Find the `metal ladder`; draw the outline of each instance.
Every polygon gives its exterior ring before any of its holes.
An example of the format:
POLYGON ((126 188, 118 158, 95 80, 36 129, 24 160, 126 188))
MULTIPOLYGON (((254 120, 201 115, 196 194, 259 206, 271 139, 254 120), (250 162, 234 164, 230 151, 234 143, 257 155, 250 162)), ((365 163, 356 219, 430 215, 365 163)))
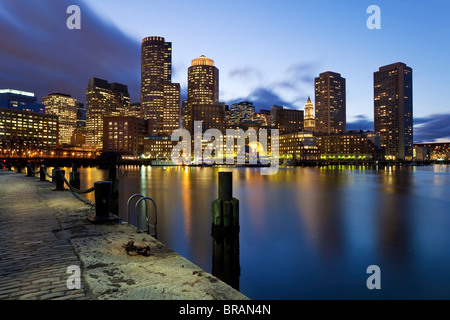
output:
POLYGON ((134 207, 134 214, 136 218, 136 225, 139 234, 145 232, 154 237, 157 238, 157 208, 155 200, 149 197, 139 194, 135 194, 130 197, 127 203, 127 223, 130 224, 130 215, 131 211, 130 209, 131 201, 135 198, 139 197, 134 207), (145 202, 146 217, 147 223, 147 230, 141 230, 139 222, 138 211, 139 205, 143 202, 145 202), (147 201, 152 201, 154 206, 155 212, 155 220, 154 224, 151 224, 148 210, 147 201), (152 228, 154 229, 154 233, 150 233, 152 228))

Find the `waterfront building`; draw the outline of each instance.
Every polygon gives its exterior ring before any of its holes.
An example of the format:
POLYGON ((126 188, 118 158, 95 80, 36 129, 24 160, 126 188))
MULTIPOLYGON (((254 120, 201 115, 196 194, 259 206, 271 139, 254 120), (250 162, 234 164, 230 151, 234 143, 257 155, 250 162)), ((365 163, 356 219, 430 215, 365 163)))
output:
POLYGON ((127 86, 123 84, 113 83, 109 84, 106 80, 95 78, 91 78, 86 93, 86 142, 89 147, 97 149, 101 149, 103 145, 103 117, 121 116, 125 110, 129 107, 130 99, 127 86))
POLYGON ((416 150, 416 154, 415 159, 418 160, 446 161, 450 161, 450 142, 445 143, 426 143, 414 144, 414 149, 416 150), (423 149, 419 151, 418 149, 423 149), (420 151, 420 155, 419 154, 420 151))
POLYGON ((6 157, 32 157, 47 156, 59 146, 58 138, 59 134, 58 129, 58 117, 54 115, 38 113, 21 110, 17 110, 4 108, 0 108, 0 155, 6 157))
POLYGON ((344 78, 338 73, 328 71, 328 72, 321 73, 319 77, 315 78, 315 116, 316 120, 315 125, 315 132, 319 133, 330 134, 344 132, 346 131, 346 79, 344 78))
POLYGON ((413 78, 412 69, 405 64, 400 62, 378 68, 380 70, 374 73, 374 121, 375 131, 380 137, 382 146, 385 150, 386 159, 393 160, 403 160, 408 161, 412 160, 413 154, 413 78))
POLYGON ((152 136, 148 136, 150 137, 145 137, 144 142, 144 156, 149 159, 156 160, 170 160, 173 147, 179 142, 172 142, 171 137, 169 136, 157 136, 159 137, 152 136))
POLYGON ((362 131, 349 131, 344 133, 334 134, 315 134, 317 141, 317 146, 320 151, 322 160, 380 160, 383 154, 381 149, 379 136, 373 132, 360 130, 362 131))
POLYGON ((285 160, 304 161, 314 161, 318 160, 320 156, 320 152, 317 144, 316 137, 310 132, 303 131, 299 132, 280 135, 279 144, 279 150, 280 158, 285 160))
POLYGON ((73 132, 77 129, 78 116, 77 118, 78 109, 77 100, 69 95, 60 93, 52 93, 43 98, 43 103, 45 107, 45 113, 57 116, 59 120, 59 143, 62 145, 70 145, 73 132))
POLYGON ((44 105, 37 102, 37 98, 34 93, 25 91, 10 89, 0 89, 0 108, 4 108, 16 110, 20 110, 33 112, 38 113, 44 113, 45 109, 44 105))
POLYGON ((144 138, 149 135, 150 125, 148 120, 146 120, 134 117, 104 117, 103 144, 103 152, 116 152, 120 154, 134 157, 138 157, 144 153, 144 138))

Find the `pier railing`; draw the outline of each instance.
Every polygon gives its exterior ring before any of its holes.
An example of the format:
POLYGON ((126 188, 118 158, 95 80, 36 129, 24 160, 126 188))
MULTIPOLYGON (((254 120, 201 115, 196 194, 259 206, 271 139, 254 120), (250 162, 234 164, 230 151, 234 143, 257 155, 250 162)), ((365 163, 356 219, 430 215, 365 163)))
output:
MULTIPOLYGON (((66 179, 66 171, 61 169, 56 164, 50 175, 46 166, 41 166, 36 171, 34 163, 28 163, 25 167, 27 171, 25 176, 32 177, 39 175, 39 181, 44 182, 51 180, 55 185, 52 191, 69 191, 81 201, 87 204, 92 205, 91 209, 95 207, 96 213, 95 217, 88 218, 91 222, 96 224, 110 222, 115 222, 119 221, 119 217, 111 212, 117 204, 118 200, 118 181, 116 177, 116 170, 115 166, 110 166, 108 177, 108 181, 101 181, 94 183, 93 187, 82 189, 80 187, 80 175, 75 164, 72 165, 72 172, 69 173, 70 179, 66 179), (93 192, 95 193, 95 200, 94 204, 76 195, 85 195, 93 192)), ((152 198, 139 194, 135 194, 130 197, 127 203, 127 211, 126 215, 127 223, 131 225, 130 215, 133 215, 136 220, 137 233, 147 233, 156 238, 157 236, 157 227, 158 217, 156 201, 152 198), (145 204, 145 215, 143 218, 139 213, 142 204, 145 204), (152 202, 154 210, 149 210, 148 202, 152 202), (132 205, 133 199, 135 202, 133 207, 132 205)), ((13 164, 8 162, 4 167, 11 171, 14 167, 17 173, 22 173, 24 166, 20 163, 13 164)))

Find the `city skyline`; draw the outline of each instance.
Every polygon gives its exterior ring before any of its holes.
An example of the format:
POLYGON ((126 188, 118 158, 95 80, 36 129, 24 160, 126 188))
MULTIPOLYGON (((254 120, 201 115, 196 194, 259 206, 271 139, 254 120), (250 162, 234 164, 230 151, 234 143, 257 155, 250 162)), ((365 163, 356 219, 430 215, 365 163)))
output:
MULTIPOLYGON (((393 15, 400 12, 398 6, 384 1, 378 1, 382 11, 382 30, 370 30, 364 25, 369 16, 365 11, 370 3, 362 3, 355 7, 345 3, 334 13, 337 20, 344 17, 352 17, 350 22, 342 22, 342 28, 349 32, 349 25, 358 26, 357 37, 350 41, 354 32, 341 37, 347 49, 342 52, 342 45, 333 50, 335 57, 331 58, 317 41, 306 41, 318 32, 307 28, 307 33, 299 33, 306 22, 318 17, 311 9, 312 4, 287 2, 273 13, 274 32, 279 31, 280 14, 288 12, 288 8, 294 9, 305 8, 297 12, 309 12, 300 16, 294 21, 300 25, 292 30, 284 29, 286 34, 263 33, 267 26, 261 25, 262 30, 249 38, 249 32, 256 30, 254 25, 235 37, 224 37, 224 31, 234 35, 235 27, 225 30, 222 23, 212 29, 222 35, 212 42, 211 31, 201 29, 203 36, 188 45, 185 41, 194 40, 191 34, 183 40, 191 28, 198 27, 198 23, 193 23, 184 30, 173 31, 178 22, 157 25, 157 20, 167 16, 162 10, 161 18, 156 18, 153 12, 148 20, 126 18, 131 14, 141 15, 137 7, 145 9, 148 5, 140 1, 133 1, 122 13, 122 24, 118 23, 117 11, 120 5, 116 3, 106 6, 104 1, 74 1, 82 8, 82 30, 66 30, 65 23, 68 16, 65 12, 67 1, 52 5, 44 1, 30 4, 22 11, 15 2, 6 1, 2 15, 11 14, 2 22, 6 30, 17 36, 15 41, 8 37, 9 49, 3 44, 0 51, 5 61, 11 61, 11 54, 15 53, 15 62, 26 62, 16 76, 27 75, 37 78, 26 77, 16 78, 10 67, 5 67, 0 82, 1 87, 37 92, 39 99, 49 93, 62 92, 71 95, 82 103, 86 97, 77 93, 83 91, 88 78, 97 77, 129 85, 131 102, 139 101, 140 40, 141 34, 163 36, 174 45, 173 82, 181 83, 182 101, 187 97, 187 66, 190 60, 203 54, 215 60, 218 68, 222 70, 220 100, 228 104, 235 103, 245 100, 253 102, 257 110, 276 105, 303 110, 308 96, 314 97, 314 77, 328 70, 340 73, 347 79, 347 129, 373 129, 373 74, 381 66, 401 61, 414 68, 414 104, 415 143, 449 140, 450 132, 449 127, 450 117, 443 94, 429 94, 431 87, 437 92, 445 92, 443 83, 437 75, 444 74, 447 66, 443 64, 441 69, 426 67, 444 59, 447 46, 434 61, 427 59, 422 50, 413 55, 407 46, 393 45, 393 38, 403 31, 409 44, 417 25, 413 23, 405 24, 404 17, 395 22, 393 15), (26 30, 32 31, 38 35, 37 40, 55 35, 49 46, 61 50, 67 45, 84 44, 87 40, 92 47, 85 47, 86 53, 66 51, 51 61, 42 57, 43 49, 36 49, 35 55, 30 56, 25 53, 27 46, 38 43, 25 44, 27 37, 26 30), (45 17, 35 13, 41 9, 64 13, 49 22, 44 23, 45 17), (94 56, 86 58, 93 51, 103 57, 107 53, 105 61, 93 67, 94 56), (290 99, 286 90, 302 92, 302 98, 290 99), (386 55, 377 47, 384 39, 389 46, 386 55), (138 32, 130 32, 130 24, 141 25, 138 32), (243 89, 247 94, 230 86, 230 81, 243 89), (247 86, 257 81, 266 83, 252 88, 247 86), (243 37, 248 40, 246 47, 239 47, 243 37), (50 30, 51 26, 60 24, 62 30, 50 30), (361 51, 373 46, 373 51, 365 51, 367 56, 361 55, 361 51), (297 36, 287 43, 286 38, 296 32, 297 36), (292 50, 302 43, 303 52, 292 50), (315 56, 322 58, 314 60, 313 50, 309 47, 317 49, 315 56), (101 43, 93 41, 103 34, 101 43), (260 42, 270 39, 264 48, 260 42), (364 36, 364 46, 357 40, 364 36), (274 48, 278 59, 268 60, 269 57, 275 57, 274 48), (405 26, 411 26, 411 30, 404 31, 405 26), (356 94, 362 96, 361 100, 355 99, 356 94), (84 78, 82 83, 76 82, 80 78, 84 78), (84 67, 80 67, 81 62, 86 62, 84 67), (367 46, 373 39, 373 45, 367 46), (434 77, 423 77, 428 74, 434 77)), ((425 30, 414 33, 418 37, 429 36, 431 31, 437 31, 430 39, 438 36, 437 24, 447 23, 438 12, 430 23, 422 26, 425 30)), ((406 16, 417 17, 420 11, 427 13, 430 9, 418 3, 402 9, 406 16)), ((249 22, 257 15, 265 16, 272 5, 257 6, 249 22)), ((320 12, 329 18, 336 5, 329 3, 320 12)), ((242 11, 248 10, 252 2, 244 2, 242 11)), ((158 11, 163 4, 154 4, 154 11, 158 11)), ((230 10, 224 10, 220 14, 227 17, 230 10)), ((213 4, 208 10, 214 10, 219 4, 213 4)))

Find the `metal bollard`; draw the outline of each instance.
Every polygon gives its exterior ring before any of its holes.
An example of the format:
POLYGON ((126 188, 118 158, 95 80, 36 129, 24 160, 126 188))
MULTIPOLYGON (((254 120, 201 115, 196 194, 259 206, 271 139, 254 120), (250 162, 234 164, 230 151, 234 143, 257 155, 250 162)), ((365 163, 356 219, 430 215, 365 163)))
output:
POLYGON ((33 174, 34 167, 33 169, 34 165, 33 164, 29 163, 26 168, 27 170, 27 177, 34 177, 34 172, 33 174))
POLYGON ((45 170, 46 172, 46 168, 45 166, 41 166, 40 171, 40 180, 41 182, 46 181, 46 175, 45 170))
POLYGON ((69 173, 69 181, 70 185, 76 189, 80 189, 80 172, 74 171, 76 172, 73 172, 69 173))
POLYGON ((115 164, 111 164, 109 167, 108 174, 108 180, 112 180, 116 179, 116 175, 117 169, 116 171, 116 166, 115 164))
POLYGON ((56 191, 65 191, 68 189, 64 188, 64 180, 63 178, 65 174, 65 171, 63 170, 57 169, 56 172, 55 183, 56 181, 56 187, 51 190, 56 191))
POLYGON ((110 222, 116 222, 120 219, 118 217, 110 213, 110 208, 112 192, 112 181, 102 181, 94 183, 95 193, 95 201, 96 213, 95 217, 87 217, 92 223, 97 224, 105 223, 110 222))

